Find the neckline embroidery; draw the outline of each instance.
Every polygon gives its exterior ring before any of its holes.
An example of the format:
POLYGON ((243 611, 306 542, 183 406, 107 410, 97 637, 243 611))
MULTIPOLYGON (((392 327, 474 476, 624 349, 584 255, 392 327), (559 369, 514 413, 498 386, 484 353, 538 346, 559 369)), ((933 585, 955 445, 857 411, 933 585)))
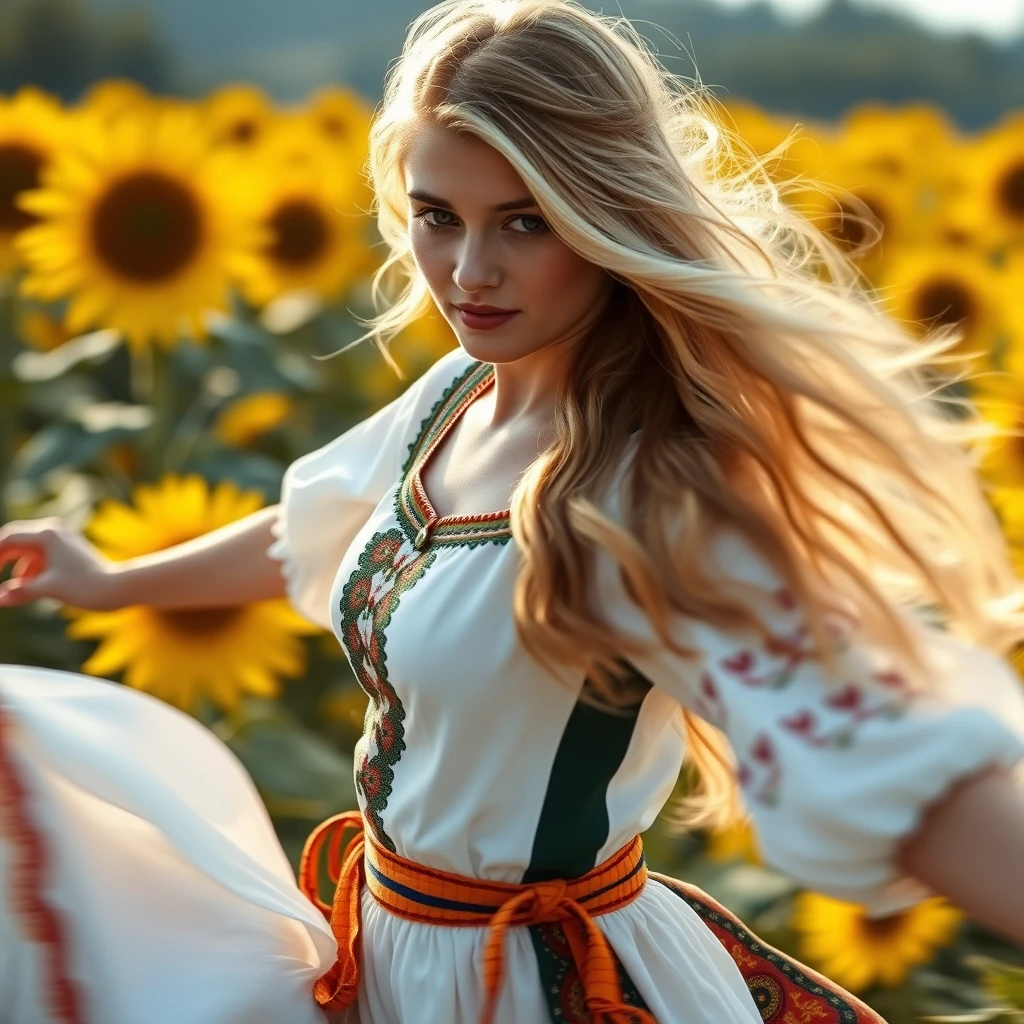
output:
POLYGON ((410 446, 396 498, 396 516, 403 530, 418 551, 430 546, 473 546, 491 542, 502 544, 511 539, 510 509, 486 513, 437 517, 422 484, 421 471, 430 457, 468 406, 494 382, 493 366, 476 360, 449 385, 422 422, 417 436, 410 446))

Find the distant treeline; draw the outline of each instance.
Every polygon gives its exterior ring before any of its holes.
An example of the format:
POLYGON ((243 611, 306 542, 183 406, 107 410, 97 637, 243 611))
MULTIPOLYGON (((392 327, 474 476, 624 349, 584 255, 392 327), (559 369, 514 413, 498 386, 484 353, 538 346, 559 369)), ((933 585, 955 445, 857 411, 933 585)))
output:
MULTIPOLYGON (((94 80, 106 77, 129 77, 154 90, 198 94, 226 81, 248 80, 264 86, 278 101, 296 101, 327 81, 348 83, 376 102, 387 66, 399 52, 407 24, 430 4, 425 0, 390 0, 370 4, 317 0, 146 0, 126 9, 119 0, 5 0, 0 6, 0 90, 9 91, 24 83, 38 84, 71 101, 94 80)), ((723 11, 704 0, 592 0, 590 7, 625 14, 652 43, 670 68, 688 79, 698 76, 720 96, 745 97, 772 111, 827 120, 866 100, 901 103, 918 100, 939 104, 965 130, 983 130, 1008 109, 1024 108, 1024 39, 1001 47, 977 35, 935 36, 898 15, 858 9, 847 0, 836 0, 816 18, 798 27, 779 20, 765 2, 738 12, 723 11)))
POLYGON ((0 0, 0 92, 10 92, 27 83, 45 88, 68 102, 75 100, 91 83, 104 78, 129 78, 155 91, 172 90, 176 84, 175 68, 181 55, 171 55, 155 18, 138 5, 102 17, 81 0, 0 0))

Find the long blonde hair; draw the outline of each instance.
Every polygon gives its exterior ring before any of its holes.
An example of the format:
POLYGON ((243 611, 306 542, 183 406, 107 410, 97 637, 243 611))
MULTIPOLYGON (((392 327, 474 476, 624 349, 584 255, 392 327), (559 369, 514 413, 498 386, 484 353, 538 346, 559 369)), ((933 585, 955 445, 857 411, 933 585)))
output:
MULTIPOLYGON (((920 340, 884 312, 847 254, 782 199, 798 181, 775 182, 768 168, 727 126, 712 96, 664 70, 626 20, 592 13, 571 0, 446 0, 414 19, 372 125, 367 170, 373 184, 379 232, 391 251, 372 282, 378 314, 366 335, 382 346, 433 305, 412 257, 401 167, 409 136, 426 120, 482 139, 505 157, 527 185, 548 224, 566 244, 613 277, 612 300, 561 386, 556 439, 523 476, 512 498, 512 528, 523 558, 515 594, 515 624, 524 645, 542 664, 579 664, 611 705, 622 698, 614 682, 629 644, 594 613, 588 589, 590 558, 600 548, 617 559, 625 583, 665 644, 683 654, 668 632, 677 611, 723 627, 764 627, 746 604, 717 593, 698 569, 698 555, 722 525, 738 529, 789 584, 807 611, 810 633, 828 668, 834 668, 824 617, 832 608, 829 593, 855 601, 865 635, 924 667, 900 607, 941 608, 945 627, 1004 656, 1024 638, 1024 597, 998 523, 974 469, 984 441, 996 435, 967 401, 939 388, 959 334, 946 327, 920 340), (636 445, 621 523, 604 513, 600 500, 635 431, 636 445)), ((675 817, 683 825, 725 823, 741 808, 729 750, 720 732, 685 710, 689 760, 700 781, 675 817)))

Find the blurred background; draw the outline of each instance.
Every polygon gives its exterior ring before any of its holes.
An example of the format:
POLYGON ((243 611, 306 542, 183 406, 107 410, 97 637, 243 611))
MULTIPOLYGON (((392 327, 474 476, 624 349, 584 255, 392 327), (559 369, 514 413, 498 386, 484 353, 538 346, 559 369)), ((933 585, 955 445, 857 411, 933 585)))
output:
MULTIPOLYGON (((734 96, 745 96, 772 110, 804 117, 833 118, 865 99, 901 103, 920 99, 940 105, 962 129, 979 130, 1024 101, 1024 17, 1020 0, 759 0, 621 0, 599 5, 607 15, 620 12, 642 28, 675 72, 692 76, 694 59, 704 82, 734 96), (689 51, 680 54, 671 35, 689 51)), ((7 90, 32 82, 71 102, 98 79, 127 76, 152 89, 197 97, 229 81, 243 80, 263 87, 279 102, 297 102, 326 82, 344 82, 372 102, 379 100, 385 69, 399 51, 407 23, 429 5, 416 0, 386 0, 373 4, 316 0, 134 0, 5 0, 0 6, 0 88, 7 90)))
MULTIPOLYGON (((391 351, 404 379, 369 345, 321 361, 363 332, 358 318, 374 314, 368 283, 382 256, 362 169, 370 118, 409 22, 429 5, 419 0, 359 4, 337 0, 0 0, 0 521, 60 514, 115 560, 172 546, 277 501, 284 468, 395 397, 455 341, 443 320, 429 316, 396 339, 391 351)), ((670 69, 715 91, 722 119, 758 154, 768 154, 797 128, 792 144, 768 164, 779 179, 803 179, 786 197, 846 249, 892 314, 919 331, 937 323, 960 327, 964 380, 948 386, 1005 429, 1024 427, 1024 0, 621 0, 602 9, 629 17, 670 69)), ((98 614, 45 601, 0 613, 0 660, 88 672, 148 691, 196 716, 230 745, 253 775, 293 864, 312 826, 354 804, 351 757, 367 705, 334 638, 301 619, 283 600, 180 613, 136 607, 98 614)), ((1024 950, 1012 948, 939 899, 883 920, 800 887, 762 864, 750 829, 672 837, 660 821, 644 837, 652 865, 700 885, 735 911, 762 937, 860 994, 894 1024, 919 1020, 1024 1021, 1024 950)), ((1024 572, 1024 445, 1014 440, 992 447, 978 470, 1024 572)))

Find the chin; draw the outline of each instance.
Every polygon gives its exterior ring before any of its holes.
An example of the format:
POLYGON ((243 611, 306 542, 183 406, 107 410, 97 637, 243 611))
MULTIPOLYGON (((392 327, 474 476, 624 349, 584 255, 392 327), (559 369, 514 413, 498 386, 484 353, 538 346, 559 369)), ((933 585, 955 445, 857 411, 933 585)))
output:
POLYGON ((510 339, 504 339, 490 336, 489 332, 468 332, 463 327, 461 331, 454 331, 460 345, 467 354, 476 359, 491 363, 505 363, 514 361, 526 353, 520 351, 523 346, 510 339))

